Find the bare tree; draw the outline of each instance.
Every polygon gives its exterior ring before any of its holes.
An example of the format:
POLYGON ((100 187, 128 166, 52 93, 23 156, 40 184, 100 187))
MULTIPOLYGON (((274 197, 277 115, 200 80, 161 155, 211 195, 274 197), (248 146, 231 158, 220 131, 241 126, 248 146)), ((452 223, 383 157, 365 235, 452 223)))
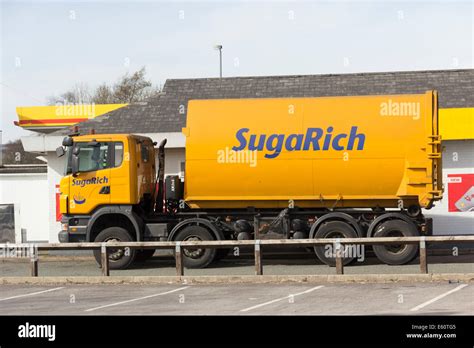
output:
POLYGON ((71 89, 62 94, 58 97, 54 96, 48 98, 48 105, 54 105, 60 103, 62 104, 67 103, 80 104, 91 103, 91 94, 89 89, 87 85, 83 83, 76 83, 71 89))
POLYGON ((77 84, 71 89, 62 94, 58 97, 53 96, 48 98, 48 104, 53 105, 60 103, 92 103, 99 104, 122 103, 132 103, 141 101, 158 93, 162 89, 158 86, 153 86, 151 82, 145 78, 146 72, 145 66, 132 74, 126 73, 112 86, 104 82, 96 88, 92 94, 84 83, 77 84))
POLYGON ((143 94, 146 89, 152 86, 151 82, 145 79, 145 67, 143 67, 138 71, 131 75, 125 74, 114 87, 114 98, 116 102, 126 103, 130 103, 135 102, 142 100, 143 94))
POLYGON ((115 102, 114 99, 114 93, 111 87, 105 83, 104 83, 98 87, 95 92, 92 98, 92 102, 96 104, 110 104, 115 102))

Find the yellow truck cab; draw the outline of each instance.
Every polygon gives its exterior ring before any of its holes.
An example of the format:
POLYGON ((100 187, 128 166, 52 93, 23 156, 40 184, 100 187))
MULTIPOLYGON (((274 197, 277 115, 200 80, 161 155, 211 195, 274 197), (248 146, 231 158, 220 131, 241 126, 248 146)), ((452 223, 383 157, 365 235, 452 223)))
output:
POLYGON ((137 215, 140 210, 147 211, 151 209, 155 193, 155 153, 151 139, 135 135, 116 134, 110 135, 92 134, 65 138, 63 145, 67 146, 65 175, 60 182, 60 211, 63 217, 62 224, 62 230, 59 235, 60 242, 70 242, 121 239, 112 237, 107 238, 109 227, 118 226, 126 230, 122 240, 142 240, 139 223, 142 223, 137 215), (127 233, 132 238, 127 238, 127 233))
MULTIPOLYGON (((60 207, 63 215, 60 242, 93 241, 172 241, 189 240, 347 238, 427 235, 431 233, 431 220, 422 214, 422 208, 429 209, 442 197, 441 156, 441 141, 438 130, 437 92, 429 91, 423 94, 307 98, 189 100, 186 125, 183 131, 186 138, 184 183, 177 174, 165 176, 165 140, 158 146, 146 137, 130 134, 70 134, 56 153, 67 158, 66 172, 60 183, 60 207)), ((417 245, 373 246, 374 254, 386 264, 405 264, 417 256, 417 245)), ((225 256, 228 250, 199 249, 183 251, 184 265, 189 268, 204 267, 225 256)), ((153 254, 153 250, 118 250, 110 254, 110 268, 126 268, 135 260, 144 260, 153 254)), ((335 265, 335 253, 327 253, 326 245, 313 248, 317 257, 327 265, 335 265)), ((355 259, 349 251, 343 259, 346 264, 355 259)), ((99 252, 95 256, 100 264, 99 252)))

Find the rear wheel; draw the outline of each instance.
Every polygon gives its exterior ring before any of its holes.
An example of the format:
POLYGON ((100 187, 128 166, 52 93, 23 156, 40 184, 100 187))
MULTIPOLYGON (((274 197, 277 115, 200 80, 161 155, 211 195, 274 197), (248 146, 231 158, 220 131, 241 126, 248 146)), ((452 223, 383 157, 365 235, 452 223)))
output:
MULTIPOLYGON (((204 268, 208 266, 214 259, 216 255, 216 249, 183 249, 183 263, 186 268, 204 268)), ((206 241, 215 240, 210 232, 206 228, 199 226, 192 225, 184 228, 176 235, 175 241, 206 241)))
MULTIPOLYGON (((417 255, 418 249, 418 245, 399 244, 395 245, 374 245, 373 248, 375 254, 380 261, 390 265, 400 265, 405 264, 413 260, 417 255)), ((412 224, 402 220, 390 220, 382 223, 377 227, 373 237, 403 237, 420 236, 415 226, 412 224)))
MULTIPOLYGON (((136 250, 128 248, 120 248, 114 249, 108 248, 109 254, 109 269, 124 269, 128 268, 135 258, 136 250)), ((109 227, 100 232, 95 239, 94 242, 128 242, 133 241, 131 236, 126 229, 119 227, 109 227)), ((101 250, 94 250, 94 256, 98 264, 101 265, 101 250)))
MULTIPOLYGON (((317 238, 357 238, 358 236, 352 227, 347 223, 340 221, 330 221, 319 227, 314 237, 317 238)), ((314 250, 319 260, 330 266, 336 266, 336 254, 335 245, 327 244, 328 245, 316 246, 315 245, 314 250)), ((341 245, 343 256, 343 264, 347 265, 355 259, 357 250, 354 245, 341 245)))

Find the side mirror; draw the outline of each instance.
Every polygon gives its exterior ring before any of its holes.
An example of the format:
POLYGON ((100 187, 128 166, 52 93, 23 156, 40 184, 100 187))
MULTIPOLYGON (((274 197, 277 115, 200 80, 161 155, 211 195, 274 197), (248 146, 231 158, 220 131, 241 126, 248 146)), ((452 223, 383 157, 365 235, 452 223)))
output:
POLYGON ((56 148, 56 153, 57 157, 62 157, 65 153, 65 151, 63 147, 61 146, 60 146, 56 148))
POLYGON ((80 149, 78 146, 74 146, 72 151, 71 166, 71 171, 73 176, 77 175, 77 174, 79 171, 79 157, 80 149))
POLYGON ((74 142, 72 137, 68 136, 63 139, 62 144, 64 146, 72 146, 74 142))
POLYGON ((79 171, 79 157, 77 155, 73 155, 72 157, 71 164, 71 171, 73 176, 77 175, 79 171))

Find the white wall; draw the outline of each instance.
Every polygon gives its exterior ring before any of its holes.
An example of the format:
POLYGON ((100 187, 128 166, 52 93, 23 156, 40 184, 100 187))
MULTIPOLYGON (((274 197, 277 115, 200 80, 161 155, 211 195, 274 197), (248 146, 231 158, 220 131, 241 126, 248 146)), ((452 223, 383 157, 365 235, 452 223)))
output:
MULTIPOLYGON (((165 175, 181 175, 181 162, 185 162, 185 150, 182 148, 174 148, 170 149, 165 149, 165 175)), ((157 157, 155 161, 158 161, 157 157)))
MULTIPOLYGON (((26 237, 27 241, 49 241, 49 224, 48 213, 49 207, 46 203, 48 196, 48 182, 46 173, 39 173, 37 174, 0 174, 0 203, 5 204, 14 204, 17 208, 19 214, 15 216, 15 224, 26 231, 26 237)), ((20 239, 15 242, 22 242, 20 239)))
POLYGON ((48 204, 49 208, 48 221, 49 221, 48 232, 49 240, 51 243, 58 242, 58 234, 61 228, 60 222, 56 221, 56 191, 57 193, 56 185, 59 185, 61 179, 64 174, 65 162, 65 156, 58 158, 54 152, 47 152, 48 170, 47 176, 48 184, 48 204))
POLYGON ((434 208, 428 210, 424 210, 424 214, 433 218, 434 234, 438 235, 445 234, 474 234, 474 212, 448 212, 448 187, 447 178, 448 174, 463 174, 474 173, 474 140, 457 140, 455 141, 443 141, 443 178, 444 190, 443 199, 437 202, 434 208))

